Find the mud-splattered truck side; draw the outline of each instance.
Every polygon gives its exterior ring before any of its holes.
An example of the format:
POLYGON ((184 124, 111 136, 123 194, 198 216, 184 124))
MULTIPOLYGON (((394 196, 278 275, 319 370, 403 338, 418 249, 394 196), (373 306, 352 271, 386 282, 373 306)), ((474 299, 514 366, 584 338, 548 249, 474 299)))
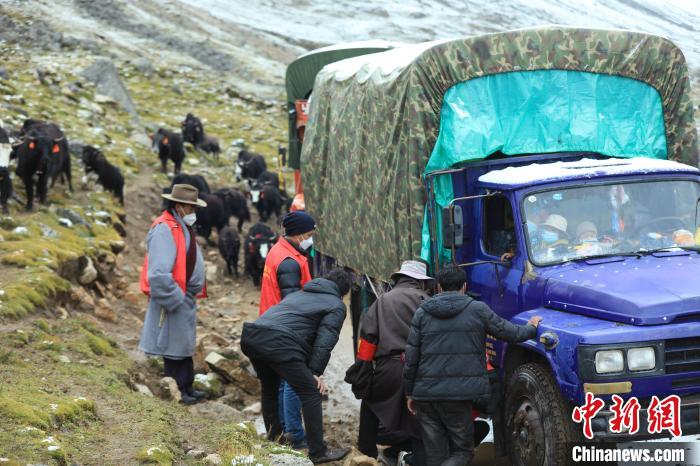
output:
MULTIPOLYGON (((358 283, 352 299, 353 325, 403 259, 422 257, 435 272, 447 264, 458 264, 467 272, 471 294, 511 321, 523 323, 534 313, 544 317, 537 339, 515 346, 487 340, 488 354, 499 375, 498 410, 493 416, 497 450, 509 452, 513 464, 566 464, 568 442, 581 439, 581 429, 570 416, 587 391, 608 401, 614 393, 625 399, 636 396, 644 408, 652 396, 680 395, 683 433, 700 431, 700 255, 697 251, 699 184, 697 140, 686 65, 681 51, 666 39, 641 33, 546 27, 409 46, 327 65, 316 78, 301 160, 307 208, 318 221, 315 264, 320 270, 336 262, 354 270, 358 283)), ((616 439, 608 427, 609 410, 605 407, 592 422, 596 438, 616 439)), ((637 439, 647 431, 644 418, 637 439)))

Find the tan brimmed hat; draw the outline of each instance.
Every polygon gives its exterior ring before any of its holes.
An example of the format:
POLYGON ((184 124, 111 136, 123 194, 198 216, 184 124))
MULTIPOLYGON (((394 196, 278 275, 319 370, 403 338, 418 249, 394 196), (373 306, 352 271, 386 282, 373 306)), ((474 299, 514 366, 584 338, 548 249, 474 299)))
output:
POLYGON ((161 194, 164 199, 178 203, 194 205, 200 207, 206 207, 208 203, 198 198, 198 189, 192 185, 186 184, 176 184, 172 186, 171 194, 161 194))

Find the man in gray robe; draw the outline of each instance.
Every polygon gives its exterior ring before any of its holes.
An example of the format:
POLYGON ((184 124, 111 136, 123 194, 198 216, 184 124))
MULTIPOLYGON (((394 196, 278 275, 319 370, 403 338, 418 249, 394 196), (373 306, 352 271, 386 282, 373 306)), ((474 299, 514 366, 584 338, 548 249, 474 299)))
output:
POLYGON ((193 389, 194 374, 193 359, 196 337, 196 301, 198 296, 203 296, 205 287, 205 269, 202 255, 192 226, 196 220, 196 208, 206 206, 205 202, 199 199, 197 189, 190 185, 174 185, 171 193, 162 195, 168 202, 167 209, 154 222, 147 236, 147 253, 141 275, 141 289, 150 297, 140 340, 139 349, 151 356, 163 356, 165 375, 176 380, 181 393, 181 401, 185 404, 193 404, 204 398, 205 394, 193 389))

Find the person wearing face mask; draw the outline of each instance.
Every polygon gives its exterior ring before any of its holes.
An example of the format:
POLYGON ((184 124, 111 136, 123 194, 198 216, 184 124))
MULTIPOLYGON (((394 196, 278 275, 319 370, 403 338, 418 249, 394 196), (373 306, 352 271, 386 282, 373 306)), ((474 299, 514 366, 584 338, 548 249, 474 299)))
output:
POLYGON ((545 221, 539 228, 539 240, 538 249, 535 254, 539 260, 549 260, 555 258, 560 255, 565 253, 569 245, 567 230, 568 222, 565 217, 557 214, 550 214, 545 221))
POLYGON ((423 465, 419 426, 414 418, 408 414, 404 401, 403 383, 396 383, 401 380, 403 372, 403 356, 413 315, 423 301, 429 298, 426 291, 431 288, 433 280, 427 273, 426 264, 415 260, 402 261, 401 268, 390 277, 394 283, 392 290, 379 296, 362 317, 360 341, 356 360, 372 362, 374 367, 371 393, 362 400, 360 411, 358 446, 360 452, 373 458, 378 458, 386 464, 395 464, 401 450, 414 453, 405 461, 409 464, 423 465), (388 435, 381 443, 390 446, 380 453, 377 448, 380 438, 380 424, 388 435))
POLYGON ((141 289, 149 298, 139 345, 139 349, 149 355, 163 357, 165 376, 174 378, 181 393, 181 403, 193 404, 204 399, 205 393, 193 389, 194 374, 193 359, 196 337, 196 299, 206 296, 205 271, 203 258, 192 227, 196 221, 196 207, 206 207, 206 202, 198 198, 198 189, 188 184, 175 184, 170 194, 161 195, 168 201, 167 209, 153 222, 147 237, 147 250, 140 278, 141 289))
POLYGON ((473 299, 466 294, 466 276, 464 270, 454 264, 446 267, 437 274, 439 294, 423 302, 413 317, 405 351, 404 382, 408 411, 416 416, 420 426, 428 466, 453 465, 467 465, 474 457, 474 425, 472 417, 472 405, 485 405, 491 397, 491 387, 487 373, 486 348, 486 333, 502 340, 514 343, 536 338, 541 316, 531 316, 526 325, 516 325, 498 316, 484 303, 473 299))
MULTIPOLYGON (((286 297, 299 290, 312 279, 307 254, 313 243, 312 239, 316 227, 314 219, 304 211, 295 211, 287 214, 283 219, 282 224, 285 234, 270 250, 266 258, 262 281, 259 314, 263 315, 268 309, 278 304, 286 297)), ((307 445, 301 414, 301 401, 287 382, 283 382, 280 386, 280 416, 284 429, 284 435, 280 440, 296 449, 304 449, 307 445)))
POLYGON ((284 236, 271 248, 266 258, 261 287, 261 294, 259 312, 260 316, 268 309, 277 304, 288 295, 301 289, 305 283, 312 279, 307 254, 313 243, 313 237, 316 227, 314 219, 304 211, 295 211, 287 214, 283 219, 284 236))

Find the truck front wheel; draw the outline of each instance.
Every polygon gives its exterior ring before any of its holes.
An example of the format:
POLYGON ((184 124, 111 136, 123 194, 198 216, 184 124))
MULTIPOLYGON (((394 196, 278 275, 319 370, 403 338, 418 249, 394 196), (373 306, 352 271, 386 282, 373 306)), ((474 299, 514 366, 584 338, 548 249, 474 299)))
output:
POLYGON ((571 407, 560 395, 556 383, 547 367, 539 363, 527 363, 517 368, 509 379, 506 389, 504 411, 506 446, 513 465, 522 466, 550 466, 566 464, 568 454, 567 443, 577 441, 571 418, 571 407))

